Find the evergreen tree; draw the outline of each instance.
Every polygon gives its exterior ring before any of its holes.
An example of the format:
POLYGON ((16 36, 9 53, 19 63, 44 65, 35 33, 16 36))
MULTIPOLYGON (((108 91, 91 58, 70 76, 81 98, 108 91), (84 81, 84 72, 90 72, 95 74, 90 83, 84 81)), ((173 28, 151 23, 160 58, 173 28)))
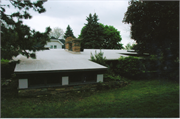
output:
POLYGON ((75 38, 75 37, 72 30, 70 26, 68 24, 67 29, 64 35, 65 40, 67 37, 71 37, 75 38))
POLYGON ((99 20, 97 15, 95 13, 92 17, 92 14, 89 14, 89 17, 87 17, 87 24, 85 24, 85 25, 81 31, 81 35, 78 37, 83 39, 81 41, 81 46, 82 48, 91 49, 100 49, 104 47, 102 47, 103 39, 103 29, 98 22, 98 20, 99 20))
POLYGON ((95 14, 92 16, 90 13, 86 20, 89 22, 82 28, 81 33, 79 36, 79 38, 83 39, 81 41, 81 51, 83 48, 92 49, 119 49, 123 48, 122 44, 120 42, 122 39, 119 31, 112 26, 102 25, 104 24, 98 23, 98 16, 95 14))
POLYGON ((24 56, 30 57, 34 57, 36 56, 28 51, 32 51, 34 52, 38 50, 42 50, 47 41, 49 41, 49 39, 48 35, 51 30, 50 27, 46 28, 46 31, 43 33, 37 32, 34 30, 30 30, 30 26, 29 28, 28 26, 23 24, 23 19, 29 19, 33 17, 28 13, 29 8, 30 9, 33 9, 39 13, 41 13, 45 12, 45 8, 43 7, 43 3, 46 1, 41 1, 33 2, 33 3, 28 0, 18 1, 20 0, 13 0, 9 1, 12 6, 18 9, 19 11, 16 12, 11 14, 7 14, 5 13, 5 9, 7 9, 11 6, 9 4, 5 5, 1 5, 0 10, 1 8, 1 58, 8 59, 12 59, 13 56, 17 56, 19 54, 26 55, 24 56))

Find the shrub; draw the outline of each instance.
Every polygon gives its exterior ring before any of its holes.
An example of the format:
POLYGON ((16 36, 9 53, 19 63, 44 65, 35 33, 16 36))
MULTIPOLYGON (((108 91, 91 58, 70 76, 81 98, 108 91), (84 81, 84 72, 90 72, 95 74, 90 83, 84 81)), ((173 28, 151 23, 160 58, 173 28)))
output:
POLYGON ((111 73, 112 74, 107 73, 105 74, 104 75, 104 80, 105 82, 114 81, 126 81, 124 78, 118 75, 113 74, 111 73))
POLYGON ((117 67, 115 71, 115 73, 128 78, 134 78, 132 79, 140 78, 140 74, 142 74, 142 69, 143 69, 141 61, 137 58, 135 57, 130 56, 128 57, 123 57, 121 56, 118 60, 117 67))
POLYGON ((91 55, 91 61, 95 62, 102 65, 107 66, 105 59, 106 61, 106 57, 103 57, 103 54, 105 53, 101 52, 101 49, 99 53, 98 54, 95 50, 95 55, 93 56, 92 52, 91 55))

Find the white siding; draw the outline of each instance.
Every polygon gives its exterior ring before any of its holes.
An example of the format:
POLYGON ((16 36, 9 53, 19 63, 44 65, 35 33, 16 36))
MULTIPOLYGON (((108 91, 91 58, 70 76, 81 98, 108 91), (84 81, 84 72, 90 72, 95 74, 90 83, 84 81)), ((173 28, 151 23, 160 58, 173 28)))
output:
POLYGON ((55 41, 51 42, 46 42, 48 43, 44 46, 50 48, 51 48, 52 45, 53 47, 52 49, 55 49, 54 46, 56 45, 57 46, 56 50, 57 49, 62 49, 62 45, 58 42, 55 41))
POLYGON ((103 74, 97 74, 97 82, 101 82, 99 81, 103 82, 103 74))
POLYGON ((69 83, 69 77, 68 76, 64 76, 63 78, 62 76, 62 85, 68 85, 69 83))
POLYGON ((19 88, 28 88, 28 79, 19 79, 19 88))

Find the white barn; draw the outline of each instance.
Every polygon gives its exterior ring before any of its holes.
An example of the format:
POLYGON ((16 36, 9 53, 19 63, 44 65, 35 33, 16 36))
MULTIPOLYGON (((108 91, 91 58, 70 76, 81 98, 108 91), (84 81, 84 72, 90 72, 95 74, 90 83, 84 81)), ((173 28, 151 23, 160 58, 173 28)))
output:
POLYGON ((57 39, 50 39, 50 42, 47 42, 46 46, 45 44, 45 48, 54 49, 62 49, 62 47, 64 44, 60 41, 57 39))

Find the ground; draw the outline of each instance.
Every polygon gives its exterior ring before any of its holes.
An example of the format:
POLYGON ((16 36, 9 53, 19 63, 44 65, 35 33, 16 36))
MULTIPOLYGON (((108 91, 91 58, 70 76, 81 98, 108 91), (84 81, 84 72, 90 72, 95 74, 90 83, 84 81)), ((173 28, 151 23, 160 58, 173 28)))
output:
MULTIPOLYGON (((15 88, 2 87, 1 110, 1 117, 4 118, 12 118, 12 117, 16 118, 20 117, 21 118, 28 118, 39 117, 43 118, 48 117, 48 118, 79 117, 101 117, 99 118, 108 117, 118 117, 116 118, 129 117, 133 118, 136 117, 152 117, 150 118, 159 117, 179 117, 179 83, 167 80, 157 79, 147 80, 143 79, 145 80, 131 81, 127 86, 120 88, 107 89, 91 92, 87 92, 81 93, 77 92, 67 93, 63 96, 57 95, 46 96, 40 97, 17 97, 15 88)), ((13 85, 10 86, 13 87, 13 85)))

